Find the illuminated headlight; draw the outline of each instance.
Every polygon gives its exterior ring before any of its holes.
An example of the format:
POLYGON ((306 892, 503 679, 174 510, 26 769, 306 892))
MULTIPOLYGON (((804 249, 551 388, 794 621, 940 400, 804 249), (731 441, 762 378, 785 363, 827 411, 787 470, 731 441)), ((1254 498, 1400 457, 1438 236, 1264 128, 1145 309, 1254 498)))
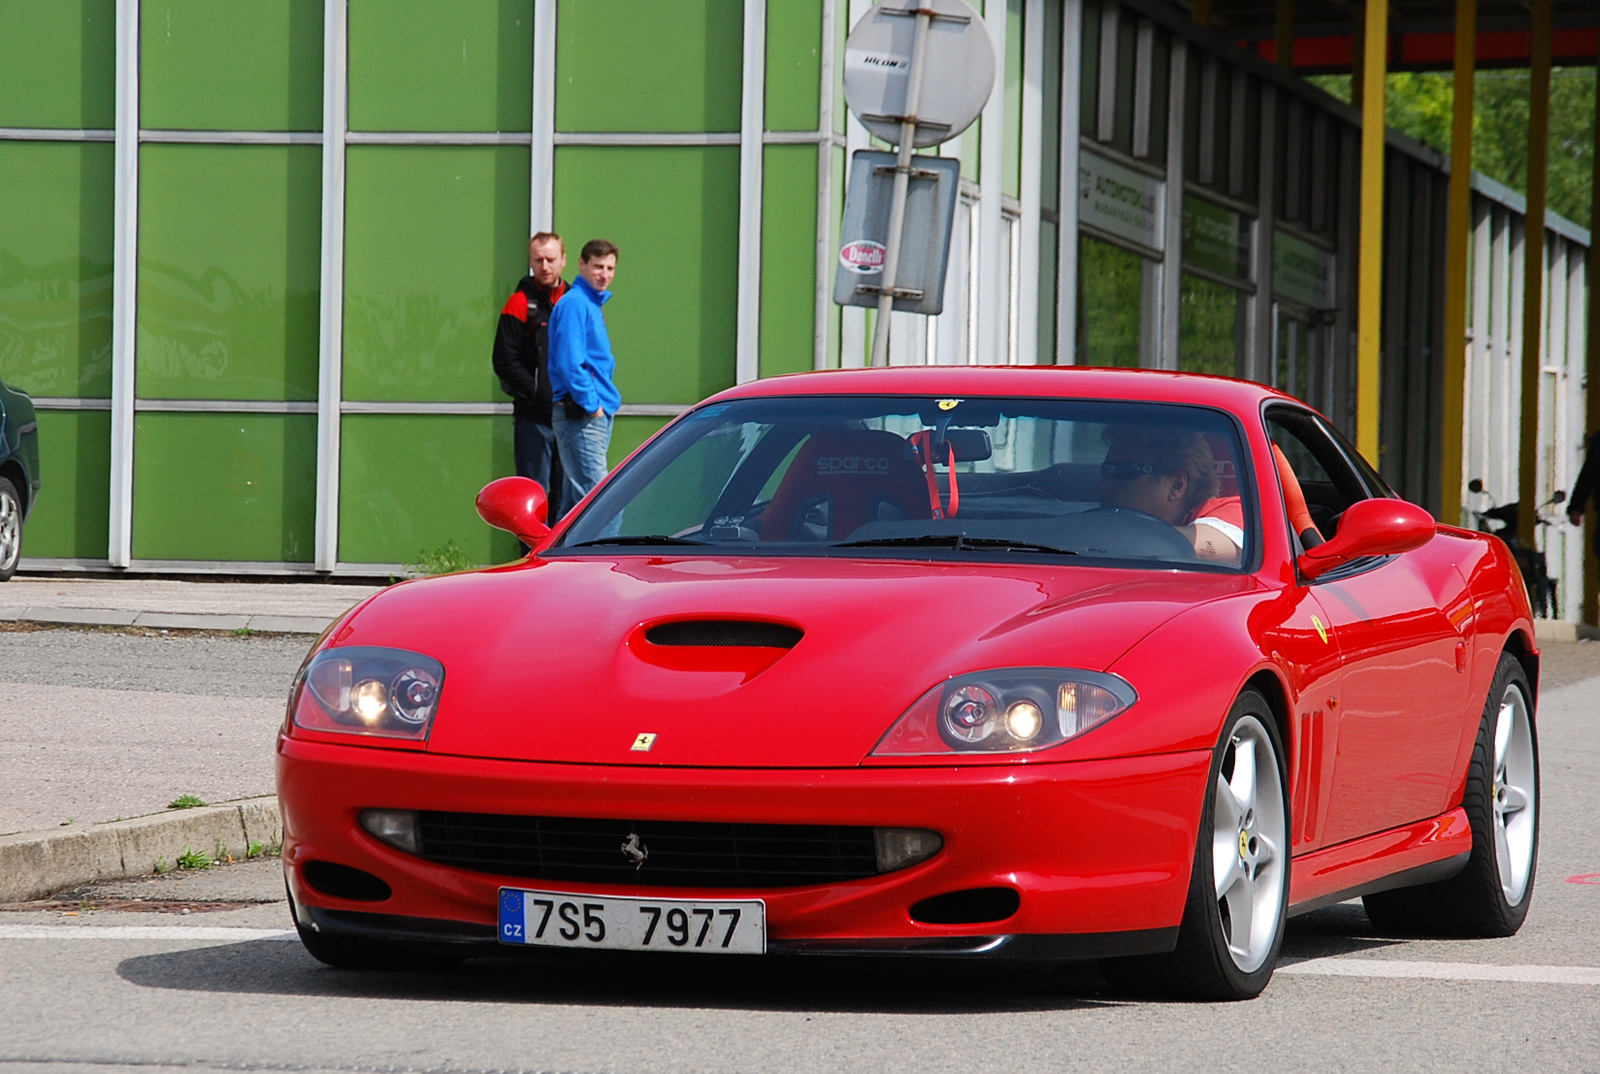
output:
POLYGON ((1115 675, 1070 669, 1020 668, 998 670, 955 677, 924 693, 895 724, 872 751, 874 756, 906 756, 972 752, 1001 753, 1024 752, 1050 748, 1086 733, 1134 705, 1138 696, 1128 683, 1115 675))
POLYGON ((445 669, 436 659, 404 650, 372 646, 351 646, 321 650, 312 657, 297 676, 290 697, 295 725, 308 729, 417 740, 426 740, 439 700, 445 669))

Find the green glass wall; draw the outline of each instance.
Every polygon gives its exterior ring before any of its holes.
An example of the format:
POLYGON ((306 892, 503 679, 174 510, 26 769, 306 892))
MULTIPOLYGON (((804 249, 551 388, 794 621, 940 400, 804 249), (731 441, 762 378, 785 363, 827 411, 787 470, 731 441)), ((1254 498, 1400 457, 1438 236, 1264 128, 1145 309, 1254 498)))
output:
POLYGON ((138 292, 137 395, 143 399, 316 400, 318 375, 321 153, 315 146, 146 145, 141 149, 138 292))
POLYGON ((490 352, 500 308, 527 268, 529 151, 524 147, 468 146, 354 146, 348 149, 345 252, 344 398, 359 401, 492 402, 504 400, 490 366, 490 352))

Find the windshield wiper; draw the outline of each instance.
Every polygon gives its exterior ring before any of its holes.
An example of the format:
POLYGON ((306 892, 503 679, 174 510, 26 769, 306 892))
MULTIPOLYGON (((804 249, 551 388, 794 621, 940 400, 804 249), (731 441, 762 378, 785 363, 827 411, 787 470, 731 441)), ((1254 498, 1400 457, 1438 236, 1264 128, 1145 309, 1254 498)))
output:
POLYGON ((568 548, 575 548, 606 545, 626 546, 631 545, 705 545, 711 542, 660 534, 652 535, 619 535, 592 539, 562 546, 568 548))
POLYGON ((916 535, 867 538, 839 543, 833 546, 841 548, 879 546, 933 547, 948 548, 958 551, 973 549, 996 549, 1021 552, 1039 552, 1062 555, 1079 555, 1076 551, 1043 544, 1005 538, 974 537, 963 534, 922 534, 916 535))

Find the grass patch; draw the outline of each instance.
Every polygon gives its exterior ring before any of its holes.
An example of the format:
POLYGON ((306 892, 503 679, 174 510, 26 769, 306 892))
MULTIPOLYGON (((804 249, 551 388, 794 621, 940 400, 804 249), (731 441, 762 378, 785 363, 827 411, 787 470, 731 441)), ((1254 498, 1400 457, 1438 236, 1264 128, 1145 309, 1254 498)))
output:
POLYGON ((208 869, 213 863, 213 857, 203 851, 195 851, 186 843, 183 853, 177 858, 176 867, 181 870, 208 869))
POLYGON ((475 569, 479 564, 470 559, 467 553, 451 540, 439 548, 419 550, 417 562, 403 564, 408 575, 437 575, 475 569))
POLYGON ((252 636, 257 632, 247 626, 236 628, 233 632, 233 636, 244 637, 252 636))
POLYGON ((207 806, 206 802, 197 796, 189 794, 183 794, 167 804, 167 809, 186 809, 207 806))

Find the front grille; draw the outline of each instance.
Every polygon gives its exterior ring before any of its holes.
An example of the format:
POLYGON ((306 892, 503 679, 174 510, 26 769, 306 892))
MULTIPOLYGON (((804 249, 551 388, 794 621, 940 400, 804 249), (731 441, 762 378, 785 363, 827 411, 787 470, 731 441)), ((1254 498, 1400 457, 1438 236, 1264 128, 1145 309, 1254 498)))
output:
POLYGON ((503 876, 535 880, 652 887, 771 888, 828 884, 878 875, 872 827, 684 822, 637 822, 595 819, 424 812, 419 813, 421 857, 445 865, 503 876), (648 856, 638 865, 623 849, 625 843, 643 849, 648 856))

